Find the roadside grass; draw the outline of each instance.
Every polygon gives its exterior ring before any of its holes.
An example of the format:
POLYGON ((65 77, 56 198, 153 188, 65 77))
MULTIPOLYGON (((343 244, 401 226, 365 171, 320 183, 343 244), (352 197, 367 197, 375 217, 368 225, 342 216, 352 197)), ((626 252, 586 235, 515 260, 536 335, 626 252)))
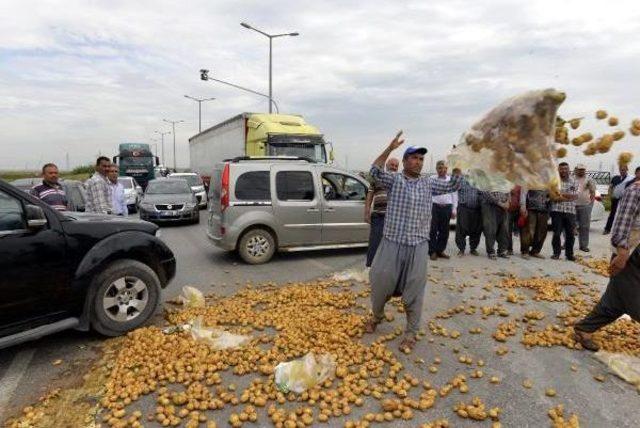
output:
MULTIPOLYGON (((38 177, 42 174, 38 171, 14 170, 8 171, 0 171, 0 179, 10 182, 17 179, 34 177, 38 177)), ((71 171, 60 171, 60 178, 70 180, 76 180, 83 181, 89 178, 90 174, 84 173, 74 173, 71 171)))

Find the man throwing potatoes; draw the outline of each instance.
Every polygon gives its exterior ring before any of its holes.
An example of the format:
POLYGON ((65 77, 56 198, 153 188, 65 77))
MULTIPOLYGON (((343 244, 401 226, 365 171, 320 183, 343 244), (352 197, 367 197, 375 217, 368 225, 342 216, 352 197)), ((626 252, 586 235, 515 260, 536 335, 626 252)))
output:
POLYGON ((383 152, 374 162, 371 168, 371 176, 388 189, 387 198, 387 210, 382 241, 374 259, 370 272, 372 310, 373 314, 366 324, 364 329, 371 334, 383 319, 385 303, 393 296, 401 296, 407 318, 407 325, 400 349, 405 352, 410 352, 416 344, 416 335, 419 329, 426 281, 432 204, 432 196, 454 192, 460 188, 461 177, 455 176, 449 181, 435 180, 421 176, 424 159, 427 149, 423 147, 410 146, 406 148, 402 161, 404 170, 400 173, 392 173, 384 171, 384 165, 390 154, 404 143, 401 130, 383 152))

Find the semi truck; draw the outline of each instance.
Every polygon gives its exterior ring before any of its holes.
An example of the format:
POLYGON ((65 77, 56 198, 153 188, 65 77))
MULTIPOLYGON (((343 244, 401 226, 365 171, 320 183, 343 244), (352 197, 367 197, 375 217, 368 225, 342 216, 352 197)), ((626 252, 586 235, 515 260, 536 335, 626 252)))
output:
POLYGON ((211 171, 215 164, 228 159, 246 156, 256 157, 265 156, 293 156, 308 159, 315 162, 326 163, 333 158, 332 151, 327 149, 330 144, 326 143, 323 136, 316 127, 307 123, 301 115, 285 114, 242 113, 207 129, 189 139, 190 159, 191 170, 201 175, 208 188, 211 171))
POLYGON ((119 145, 119 154, 113 157, 113 162, 118 165, 119 173, 120 176, 129 176, 134 178, 143 189, 145 189, 149 181, 155 178, 155 166, 159 164, 159 159, 151 153, 149 144, 141 143, 123 143, 119 145))

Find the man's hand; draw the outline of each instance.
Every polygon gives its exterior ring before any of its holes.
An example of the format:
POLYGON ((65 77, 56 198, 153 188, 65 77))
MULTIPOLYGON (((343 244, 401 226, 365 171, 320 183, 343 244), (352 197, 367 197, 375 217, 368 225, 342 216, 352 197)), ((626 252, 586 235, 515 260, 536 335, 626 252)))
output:
POLYGON ((371 215, 369 210, 365 210, 364 219, 365 222, 369 224, 371 223, 371 215))
POLYGON ((509 202, 502 202, 498 205, 506 211, 508 211, 510 204, 509 202))
POLYGON ((400 139, 401 135, 402 137, 403 132, 401 129, 396 135, 394 139, 390 142, 389 147, 392 150, 394 150, 404 143, 404 139, 400 139))
POLYGON ((630 255, 628 249, 618 248, 618 251, 615 257, 611 260, 609 268, 609 272, 611 276, 614 276, 621 272, 626 266, 630 255))
POLYGON ((456 219, 457 215, 457 211, 455 210, 452 211, 452 215, 451 217, 452 219, 456 219))
POLYGON ((524 217, 528 217, 528 212, 526 208, 525 207, 521 207, 520 210, 520 214, 524 217))

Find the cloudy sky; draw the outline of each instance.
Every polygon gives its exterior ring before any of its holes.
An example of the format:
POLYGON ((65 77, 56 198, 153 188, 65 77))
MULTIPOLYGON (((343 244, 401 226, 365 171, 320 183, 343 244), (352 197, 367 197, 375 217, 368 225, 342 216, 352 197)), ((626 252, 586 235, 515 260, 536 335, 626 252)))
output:
MULTIPOLYGON (((198 69, 209 68, 213 76, 267 92, 268 39, 239 25, 242 20, 269 32, 301 32, 299 37, 277 39, 274 44, 274 96, 283 112, 302 114, 334 143, 337 161, 353 168, 364 168, 398 129, 404 129, 408 142, 427 146, 437 161, 473 121, 503 99, 530 89, 553 87, 566 91, 569 97, 561 109, 563 116, 588 116, 584 129, 600 133, 605 129, 591 118, 595 109, 604 108, 617 115, 625 126, 633 117, 640 117, 640 9, 635 1, 395 1, 271 1, 44 1, 0 1, 0 168, 34 168, 51 160, 65 167, 67 153, 72 167, 90 162, 99 153, 114 156, 119 142, 153 142, 154 131, 170 129, 161 119, 184 120, 176 129, 178 167, 189 167, 188 138, 197 132, 197 104, 184 98, 184 94, 218 99, 203 106, 203 128, 245 111, 265 111, 268 105, 263 99, 199 79, 198 69)), ((591 167, 609 169, 618 151, 633 150, 640 162, 640 137, 619 142, 610 155, 586 159, 591 167)), ((166 141, 167 164, 172 164, 170 145, 166 141)), ((570 161, 584 161, 583 155, 571 155, 570 161)))

